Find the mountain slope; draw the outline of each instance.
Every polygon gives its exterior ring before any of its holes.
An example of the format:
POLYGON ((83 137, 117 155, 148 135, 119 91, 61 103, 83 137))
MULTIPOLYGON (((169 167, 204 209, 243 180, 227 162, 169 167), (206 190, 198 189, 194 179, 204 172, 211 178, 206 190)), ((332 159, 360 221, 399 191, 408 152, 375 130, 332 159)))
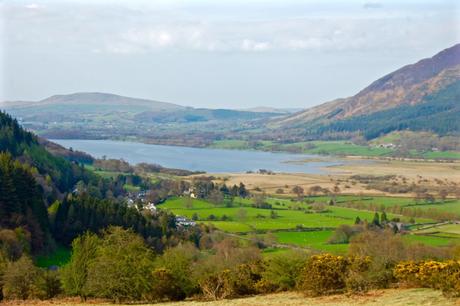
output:
POLYGON ((272 122, 271 127, 309 128, 353 117, 367 115, 405 105, 412 106, 425 102, 427 97, 433 95, 460 80, 460 43, 439 53, 432 57, 404 67, 377 80, 354 96, 348 98, 335 100, 306 110, 288 117, 272 122))
POLYGON ((60 106, 64 105, 69 107, 76 106, 97 107, 95 106, 104 107, 102 106, 111 107, 126 107, 142 108, 146 110, 165 111, 184 109, 185 107, 175 104, 150 100, 127 97, 108 93, 88 92, 84 92, 80 93, 77 93, 65 95, 55 95, 36 102, 17 101, 7 102, 3 102, 2 106, 8 109, 15 109, 35 107, 43 108, 49 106, 60 106))
POLYGON ((46 138, 127 139, 133 140, 137 139, 154 143, 202 146, 222 137, 226 132, 236 130, 251 128, 262 125, 266 119, 278 117, 283 114, 271 112, 256 112, 226 109, 211 109, 187 107, 174 104, 141 99, 137 99, 104 93, 77 93, 68 95, 58 95, 36 102, 4 102, 0 107, 19 120, 23 126, 46 138))

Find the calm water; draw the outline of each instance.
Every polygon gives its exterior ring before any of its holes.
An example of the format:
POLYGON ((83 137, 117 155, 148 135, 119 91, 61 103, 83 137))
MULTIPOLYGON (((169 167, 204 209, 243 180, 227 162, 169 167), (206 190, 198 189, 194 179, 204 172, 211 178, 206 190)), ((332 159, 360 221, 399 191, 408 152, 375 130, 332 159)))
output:
POLYGON ((338 165, 346 163, 346 161, 329 158, 323 161, 301 162, 299 161, 310 159, 325 158, 313 155, 281 153, 277 153, 254 151, 196 148, 145 144, 139 143, 104 140, 64 140, 60 139, 52 141, 65 147, 86 152, 94 156, 99 158, 105 155, 108 158, 123 159, 133 164, 143 162, 157 164, 165 167, 183 169, 194 171, 204 171, 211 173, 231 172, 236 173, 265 169, 277 172, 320 174, 326 173, 321 167, 338 165))

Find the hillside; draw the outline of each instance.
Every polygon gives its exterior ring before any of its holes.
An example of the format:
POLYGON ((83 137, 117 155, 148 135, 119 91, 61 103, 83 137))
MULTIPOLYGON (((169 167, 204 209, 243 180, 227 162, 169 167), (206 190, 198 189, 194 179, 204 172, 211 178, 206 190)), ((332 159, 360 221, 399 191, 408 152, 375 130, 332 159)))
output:
POLYGON ((393 130, 406 129, 434 131, 442 134, 459 131, 458 126, 450 127, 446 129, 433 127, 433 120, 441 124, 447 115, 449 122, 458 114, 457 104, 460 75, 460 43, 431 57, 401 68, 375 81, 352 97, 331 101, 295 114, 286 118, 273 121, 268 125, 272 128, 290 129, 294 134, 319 135, 329 132, 349 132, 374 130, 368 133, 371 138, 393 130), (418 109, 429 109, 431 113, 429 118, 409 116, 413 122, 419 121, 415 124, 405 123, 395 127, 393 123, 387 124, 387 119, 400 111, 409 112, 413 115, 418 113, 418 109), (344 120, 358 121, 363 122, 361 126, 353 128, 344 128, 350 121, 344 120), (373 121, 377 117, 382 120, 373 121), (434 105, 437 109, 432 112, 434 105))
MULTIPOLYGON (((77 236, 88 230, 95 232, 110 225, 118 225, 133 229, 145 237, 158 238, 166 234, 166 226, 162 232, 158 224, 159 215, 146 217, 133 207, 127 207, 124 198, 128 193, 124 188, 127 179, 133 180, 132 176, 119 176, 112 178, 105 178, 85 168, 80 162, 93 162, 92 157, 82 152, 71 152, 59 146, 38 138, 37 136, 25 130, 10 116, 0 112, 0 233, 0 256, 5 255, 1 252, 6 251, 11 258, 18 258, 23 253, 37 254, 53 249, 56 243, 67 245, 77 236), (19 248, 7 246, 11 241, 20 240, 22 236, 26 237, 19 248), (47 148, 56 155, 49 152, 47 148)), ((137 177, 137 183, 149 188, 153 187, 150 182, 137 177)), ((156 190, 161 194, 162 188, 157 186, 156 190)))
POLYGON ((174 104, 142 99, 138 99, 103 93, 76 93, 67 95, 58 95, 36 102, 3 102, 0 107, 19 120, 23 126, 46 138, 75 138, 98 139, 104 138, 119 139, 134 138, 142 141, 181 145, 202 146, 230 131, 252 128, 259 126, 267 119, 284 115, 282 111, 269 110, 256 112, 247 110, 213 109, 186 107, 174 104))
POLYGON ((42 108, 50 106, 57 106, 64 105, 68 107, 86 106, 90 112, 91 107, 101 107, 106 106, 108 110, 111 107, 121 107, 125 106, 137 108, 142 108, 146 110, 168 111, 186 108, 185 107, 170 103, 127 97, 113 94, 92 92, 84 92, 80 93, 77 93, 65 95, 55 95, 36 102, 28 101, 9 101, 3 102, 4 107, 11 109, 18 109, 33 108, 37 107, 42 108))

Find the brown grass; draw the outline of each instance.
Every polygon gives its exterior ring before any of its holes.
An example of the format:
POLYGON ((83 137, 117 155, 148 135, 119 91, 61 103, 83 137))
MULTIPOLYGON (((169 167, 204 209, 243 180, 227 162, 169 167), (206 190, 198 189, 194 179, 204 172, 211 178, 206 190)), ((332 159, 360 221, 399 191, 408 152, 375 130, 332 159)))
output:
MULTIPOLYGON (((280 305, 298 306, 303 305, 334 306, 371 305, 399 306, 412 305, 443 305, 447 306, 454 305, 460 305, 460 299, 450 299, 446 298, 438 291, 434 291, 430 289, 389 289, 372 291, 366 294, 349 296, 341 295, 336 295, 316 298, 306 297, 299 293, 291 292, 266 295, 261 295, 250 297, 230 300, 212 301, 207 302, 197 301, 172 302, 155 304, 153 305, 172 306, 224 306, 228 305, 245 306, 253 305, 258 306, 267 305, 271 306, 280 305)), ((78 299, 58 299, 49 301, 12 301, 4 303, 4 305, 17 305, 46 306, 55 305, 72 306, 95 305, 110 305, 110 302, 96 301, 90 301, 83 303, 78 299)))
MULTIPOLYGON (((330 173, 326 175, 319 175, 299 173, 279 173, 272 175, 252 173, 230 173, 214 174, 220 184, 224 182, 228 185, 238 184, 242 182, 251 190, 259 188, 269 194, 274 194, 278 188, 283 189, 285 195, 293 196, 291 189, 297 185, 302 187, 306 191, 312 186, 317 185, 331 190, 337 182, 340 182, 341 193, 346 194, 383 195, 391 195, 378 190, 367 189, 365 185, 359 183, 354 185, 347 181, 350 176, 355 175, 372 175, 376 176, 393 175, 401 176, 406 178, 408 184, 414 183, 419 184, 420 176, 428 180, 428 185, 435 186, 435 179, 451 182, 460 183, 460 163, 456 162, 432 162, 410 161, 386 160, 376 160, 371 163, 366 163, 331 167, 325 168, 330 173)), ((394 196, 413 197, 413 194, 391 194, 394 196)))

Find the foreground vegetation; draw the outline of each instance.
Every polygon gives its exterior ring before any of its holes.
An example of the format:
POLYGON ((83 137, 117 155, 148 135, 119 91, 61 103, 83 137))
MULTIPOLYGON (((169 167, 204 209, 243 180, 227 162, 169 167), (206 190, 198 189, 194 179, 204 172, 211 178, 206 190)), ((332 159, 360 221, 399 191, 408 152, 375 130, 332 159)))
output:
POLYGON ((295 251, 264 258, 255 244, 228 238, 203 227, 204 234, 197 245, 190 243, 180 243, 159 254, 152 251, 141 236, 119 227, 111 227, 99 235, 87 233, 75 239, 72 244, 72 254, 69 262, 57 271, 37 268, 26 254, 15 260, 10 260, 11 250, 2 250, 1 257, 2 292, 6 299, 48 299, 58 296, 78 296, 84 299, 91 298, 107 299, 117 303, 124 302, 176 301, 188 298, 214 300, 285 291, 298 291, 308 296, 317 296, 346 293, 360 293, 397 286, 430 288, 442 291, 447 296, 460 296, 460 250, 457 246, 446 249, 406 245, 400 236, 391 231, 369 227, 353 238, 347 256, 295 251))
MULTIPOLYGON (((459 238, 457 202, 454 198, 457 185, 446 181, 429 190, 404 183, 405 192, 416 192, 416 199, 342 195, 338 184, 326 187, 313 186, 307 190, 295 185, 286 197, 286 186, 278 188, 276 197, 268 197, 261 189, 248 190, 243 183, 228 185, 216 181, 214 177, 146 164, 132 166, 121 160, 96 160, 77 152, 60 152, 65 158, 55 156, 46 151, 35 136, 21 129, 12 118, 0 113, 0 164, 0 297, 6 300, 67 298, 72 297, 103 299, 114 302, 159 302, 189 299, 202 300, 217 300, 286 291, 297 291, 309 296, 358 293, 385 288, 403 286, 425 287, 438 290, 447 296, 460 295, 460 249, 454 242, 459 238), (430 206, 446 207, 445 211, 430 206), (80 158, 89 163, 84 166, 80 158)), ((377 188, 394 188, 404 179, 393 177, 386 179, 360 176, 343 184, 364 182, 377 188)))

